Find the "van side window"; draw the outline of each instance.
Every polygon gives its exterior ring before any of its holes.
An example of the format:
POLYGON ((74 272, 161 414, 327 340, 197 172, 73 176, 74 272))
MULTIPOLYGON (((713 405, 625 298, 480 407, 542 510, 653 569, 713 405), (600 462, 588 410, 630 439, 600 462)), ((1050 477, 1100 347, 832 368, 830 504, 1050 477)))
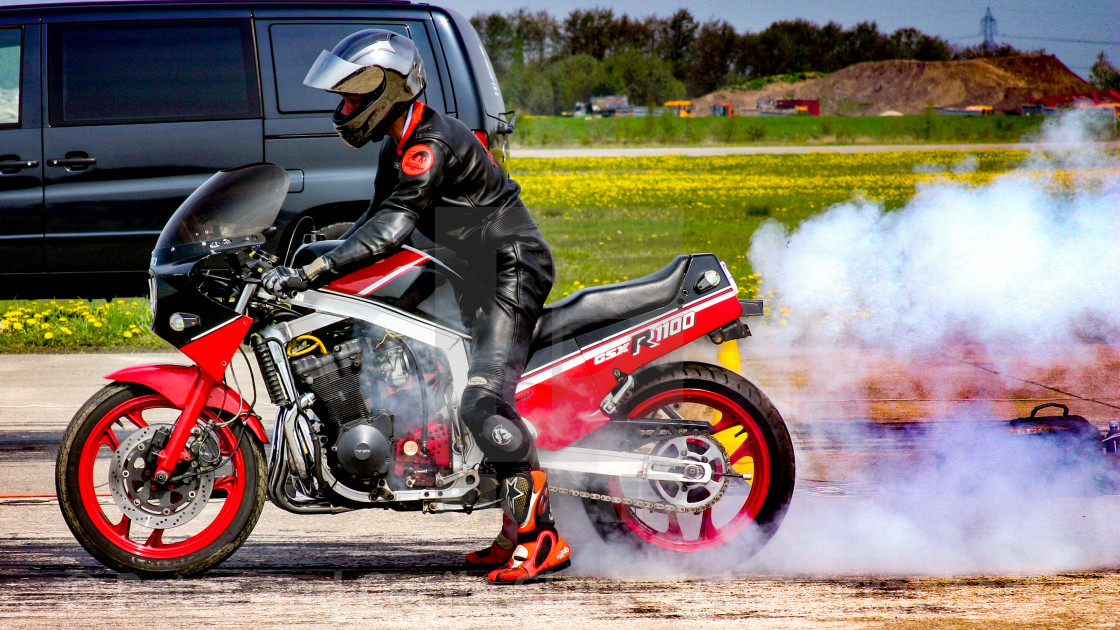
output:
POLYGON ((171 21, 53 24, 48 27, 48 73, 50 122, 52 126, 242 119, 261 117, 258 80, 249 20, 178 20, 171 21))
POLYGON ((400 24, 346 23, 292 23, 288 24, 274 24, 269 28, 276 81, 278 109, 282 113, 332 112, 339 103, 339 96, 302 85, 304 77, 322 50, 329 50, 346 36, 364 29, 377 28, 393 31, 414 40, 424 62, 427 87, 421 99, 442 112, 446 112, 439 82, 438 67, 423 27, 400 24))
POLYGON ((0 126, 18 125, 20 119, 19 114, 21 67, 21 28, 0 28, 0 126))

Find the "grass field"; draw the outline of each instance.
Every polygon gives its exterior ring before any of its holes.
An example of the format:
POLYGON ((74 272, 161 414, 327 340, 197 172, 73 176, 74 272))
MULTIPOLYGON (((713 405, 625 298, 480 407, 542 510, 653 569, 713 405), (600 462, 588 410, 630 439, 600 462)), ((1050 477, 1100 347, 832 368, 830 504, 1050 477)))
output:
POLYGON ((904 205, 920 183, 944 178, 975 184, 985 183, 1024 159, 1025 151, 911 151, 882 153, 720 156, 705 158, 675 157, 564 159, 514 159, 510 172, 523 186, 523 196, 553 248, 558 265, 558 277, 551 299, 561 298, 584 286, 619 281, 650 273, 668 263, 677 253, 713 252, 727 262, 745 297, 753 297, 758 284, 746 259, 750 236, 764 220, 774 219, 792 226, 834 204, 856 198, 880 201, 887 209, 904 205))
MULTIPOLYGON (((879 200, 888 208, 900 207, 914 194, 916 185, 941 177, 979 184, 1009 169, 1027 154, 1015 151, 911 151, 882 153, 723 156, 703 158, 669 157, 568 159, 514 159, 510 174, 522 184, 523 196, 553 248, 557 264, 557 280, 550 299, 555 301, 582 287, 621 281, 654 272, 680 253, 713 252, 727 262, 745 297, 755 297, 758 285, 747 260, 750 236, 762 221, 774 219, 793 226, 833 204, 856 198, 879 200)), ((107 347, 141 349, 169 347, 147 330, 151 315, 145 298, 90 302, 69 299, 0 302, 0 353, 107 347)))
POLYGON ((984 116, 970 117, 930 114, 921 116, 879 117, 798 116, 788 117, 721 117, 679 118, 667 116, 635 118, 597 118, 523 117, 518 119, 512 140, 515 147, 600 146, 730 144, 738 145, 825 144, 879 144, 945 142, 1017 142, 1026 134, 1038 128, 1044 119, 1040 117, 984 116))

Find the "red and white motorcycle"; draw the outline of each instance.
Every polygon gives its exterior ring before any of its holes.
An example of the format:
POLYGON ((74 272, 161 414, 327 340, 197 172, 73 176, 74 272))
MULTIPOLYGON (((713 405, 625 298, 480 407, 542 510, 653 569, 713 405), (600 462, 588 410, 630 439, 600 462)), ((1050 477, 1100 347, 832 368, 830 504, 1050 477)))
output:
MULTIPOLYGON (((455 273, 429 254, 407 247, 320 289, 278 299, 260 288, 259 277, 277 259, 262 250, 289 186, 286 172, 273 164, 254 164, 218 173, 186 200, 166 225, 153 253, 150 285, 154 332, 194 360, 194 366, 146 365, 121 370, 79 410, 65 433, 57 461, 56 484, 63 515, 80 544, 111 569, 153 577, 197 574, 228 558, 249 536, 268 498, 280 508, 303 515, 369 508, 446 512, 498 507, 498 483, 457 414, 466 379, 471 339, 463 323, 455 273), (263 383, 279 412, 271 437, 252 406, 226 378, 241 344, 251 345, 263 383)), ((776 530, 794 491, 794 457, 789 435, 780 415, 759 388, 725 368, 698 362, 653 363, 669 352, 704 337, 717 344, 749 335, 741 317, 762 314, 762 301, 740 300, 728 268, 712 254, 680 255, 659 272, 626 283, 584 289, 546 308, 537 326, 529 364, 517 390, 517 407, 534 429, 540 458, 558 493, 578 496, 597 532, 612 544, 627 542, 671 553, 711 551, 752 527, 749 548, 758 549, 776 530)))

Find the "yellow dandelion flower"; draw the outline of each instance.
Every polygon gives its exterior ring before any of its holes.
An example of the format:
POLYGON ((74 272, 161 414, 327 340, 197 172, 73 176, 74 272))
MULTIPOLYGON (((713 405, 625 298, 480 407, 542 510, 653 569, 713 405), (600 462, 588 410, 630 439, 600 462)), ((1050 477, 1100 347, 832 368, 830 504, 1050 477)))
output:
POLYGON ((44 333, 44 338, 45 340, 49 340, 53 338, 53 333, 49 332, 45 332, 47 333, 44 333))
POLYGON ((131 332, 127 331, 126 331, 122 333, 122 337, 126 338, 130 338, 134 335, 131 332))
POLYGON ((73 333, 71 330, 66 327, 62 326, 64 327, 60 327, 60 331, 65 334, 68 335, 72 335, 73 333))

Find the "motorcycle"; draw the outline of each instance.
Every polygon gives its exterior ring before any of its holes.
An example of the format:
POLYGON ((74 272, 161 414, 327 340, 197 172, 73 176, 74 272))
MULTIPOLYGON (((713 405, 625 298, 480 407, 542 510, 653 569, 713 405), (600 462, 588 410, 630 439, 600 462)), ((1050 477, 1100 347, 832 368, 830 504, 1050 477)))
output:
MULTIPOLYGON (((469 294, 458 290, 459 275, 430 252, 407 246, 319 289, 277 297, 262 289, 259 277, 281 261, 263 248, 290 184, 283 168, 261 163, 218 172, 183 203, 163 229, 152 256, 149 280, 153 331, 194 361, 194 365, 138 365, 106 376, 111 382, 80 408, 64 434, 55 470, 60 509, 74 536, 97 560, 117 571, 155 578, 198 574, 230 557, 248 537, 268 500, 295 514, 328 514, 371 508, 438 513, 500 507, 500 483, 457 414, 470 360, 469 294), (279 409, 271 435, 255 408, 257 379, 251 368, 252 401, 243 396, 231 363, 250 346, 267 395, 279 409)), ((728 267, 711 254, 678 255, 668 266, 648 276, 619 284, 587 288, 545 308, 537 324, 528 365, 517 389, 516 404, 535 434, 541 465, 550 475, 552 493, 576 496, 598 534, 611 544, 631 544, 673 555, 717 549, 752 528, 738 552, 752 554, 776 532, 794 489, 794 456, 788 431, 778 411, 756 386, 730 370, 700 362, 665 362, 665 355, 703 337, 716 345, 750 335, 742 317, 762 314, 761 300, 740 300, 728 267)), ((290 262, 297 265, 338 242, 305 244, 290 262)))

